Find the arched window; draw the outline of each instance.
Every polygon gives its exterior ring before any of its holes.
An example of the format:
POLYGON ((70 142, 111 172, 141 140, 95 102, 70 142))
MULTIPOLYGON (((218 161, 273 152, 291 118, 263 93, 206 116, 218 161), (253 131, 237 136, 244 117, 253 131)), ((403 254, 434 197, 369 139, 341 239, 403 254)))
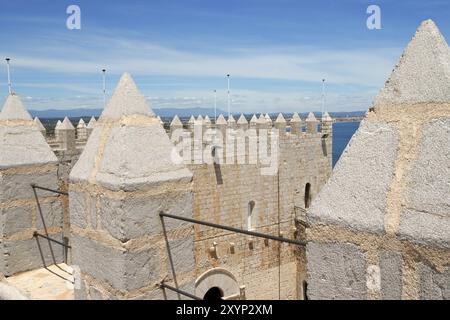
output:
POLYGON ((247 221, 247 230, 253 230, 253 222, 252 224, 253 216, 253 211, 255 206, 255 202, 254 201, 250 201, 248 204, 247 221))
POLYGON ((305 207, 306 209, 309 208, 311 200, 311 184, 309 183, 307 183, 305 187, 305 193, 304 197, 305 207))
POLYGON ((223 296, 223 292, 220 288, 216 287, 212 287, 206 292, 203 298, 206 301, 218 301, 222 300, 223 296))

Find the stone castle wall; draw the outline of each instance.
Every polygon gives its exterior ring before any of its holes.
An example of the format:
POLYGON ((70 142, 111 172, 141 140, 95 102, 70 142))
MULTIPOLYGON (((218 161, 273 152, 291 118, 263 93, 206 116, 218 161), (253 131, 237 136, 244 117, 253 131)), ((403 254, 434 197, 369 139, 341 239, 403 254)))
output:
MULTIPOLYGON (((311 186, 310 192, 312 198, 326 182, 331 173, 331 128, 324 125, 325 133, 305 130, 297 133, 288 132, 284 129, 276 132, 279 134, 277 169, 273 173, 265 175, 261 170, 264 166, 260 164, 237 164, 239 152, 237 146, 233 148, 235 156, 233 163, 215 164, 193 164, 202 160, 194 156, 186 162, 193 175, 193 214, 196 219, 248 230, 248 218, 249 204, 253 202, 251 229, 259 232, 283 236, 292 239, 297 237, 297 231, 295 221, 295 207, 305 208, 305 187, 308 182, 311 186)), ((298 267, 297 252, 304 250, 294 245, 236 234, 226 231, 198 225, 195 228, 195 269, 197 277, 214 268, 223 268, 234 275, 239 286, 244 286, 246 299, 295 299, 303 297, 302 286, 291 280, 296 278, 298 267)), ((247 163, 251 148, 249 138, 243 151, 247 163)), ((186 131, 194 146, 194 128, 186 131)), ((213 144, 203 143, 204 150, 208 150, 213 144)), ((221 152, 226 155, 228 151, 221 148, 221 152)), ((258 130, 258 137, 262 134, 262 130, 258 130)), ((303 271, 302 280, 307 275, 303 271)))

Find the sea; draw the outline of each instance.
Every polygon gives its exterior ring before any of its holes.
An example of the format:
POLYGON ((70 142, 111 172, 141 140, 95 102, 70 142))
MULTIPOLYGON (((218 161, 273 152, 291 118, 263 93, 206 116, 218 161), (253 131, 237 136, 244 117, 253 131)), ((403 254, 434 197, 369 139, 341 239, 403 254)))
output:
POLYGON ((333 149, 332 160, 333 168, 338 161, 355 132, 359 128, 360 122, 337 122, 333 124, 333 149))

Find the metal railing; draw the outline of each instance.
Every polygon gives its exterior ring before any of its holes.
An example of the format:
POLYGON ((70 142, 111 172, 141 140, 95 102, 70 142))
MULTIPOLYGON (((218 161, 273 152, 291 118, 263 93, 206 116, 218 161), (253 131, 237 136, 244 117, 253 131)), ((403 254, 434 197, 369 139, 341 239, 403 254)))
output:
POLYGON ((47 191, 57 194, 61 195, 68 196, 68 193, 61 191, 45 187, 39 186, 35 184, 31 184, 39 213, 41 218, 42 223, 45 234, 42 234, 36 231, 33 232, 33 237, 37 238, 40 237, 45 239, 49 241, 49 245, 50 250, 55 264, 56 264, 56 259, 52 247, 50 243, 51 242, 61 245, 64 249, 64 262, 67 263, 67 249, 72 247, 67 243, 69 243, 69 239, 63 236, 62 242, 50 237, 48 233, 47 228, 42 210, 36 190, 40 190, 47 191))
POLYGON ((296 240, 268 234, 253 231, 245 230, 237 228, 214 223, 170 214, 160 212, 159 214, 161 222, 167 250, 169 261, 171 267, 173 279, 175 284, 175 287, 168 285, 163 281, 159 287, 171 290, 177 293, 180 300, 180 294, 196 300, 204 300, 185 291, 179 289, 176 274, 166 230, 164 220, 164 218, 169 218, 173 219, 206 226, 210 227, 229 231, 250 236, 272 240, 280 242, 285 243, 293 244, 301 246, 306 246, 307 242, 302 240, 296 240))

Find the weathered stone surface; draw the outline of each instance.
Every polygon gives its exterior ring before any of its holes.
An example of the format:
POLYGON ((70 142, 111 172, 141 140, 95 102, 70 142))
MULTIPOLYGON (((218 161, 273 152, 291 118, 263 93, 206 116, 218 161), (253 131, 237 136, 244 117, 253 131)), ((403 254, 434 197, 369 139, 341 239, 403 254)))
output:
POLYGON ((439 273, 428 266, 424 264, 420 264, 419 268, 420 280, 421 287, 420 290, 420 298, 426 300, 450 300, 450 267, 443 273, 439 273))
MULTIPOLYGON (((74 286, 74 300, 87 300, 87 290, 85 280, 84 280, 81 278, 79 284, 80 282, 80 287, 78 287, 74 286)), ((81 275, 79 276, 81 277, 81 275)))
MULTIPOLYGON (((3 226, 3 230, 2 235, 8 237, 18 232, 32 227, 32 213, 31 215, 32 207, 30 206, 22 206, 18 207, 2 208, 0 210, 1 219, 0 217, 0 222, 3 226)), ((2 230, 1 226, 0 230, 2 230)))
POLYGON ((99 280, 106 281, 115 288, 122 290, 131 290, 143 287, 154 281, 158 280, 160 269, 160 252, 157 248, 152 248, 136 252, 132 252, 121 249, 110 247, 89 239, 73 235, 71 240, 73 261, 80 267, 82 271, 99 280))
POLYGON ((74 182, 90 180, 90 182, 94 181, 112 190, 125 190, 130 191, 135 190, 144 185, 149 185, 172 180, 183 180, 190 181, 193 175, 186 169, 177 153, 173 151, 174 147, 164 129, 157 120, 141 94, 128 74, 124 74, 121 79, 109 103, 91 135, 83 152, 71 173, 70 178, 74 182), (97 156, 101 160, 94 172, 94 166, 97 156), (130 117, 125 120, 119 121, 120 117, 130 117))
POLYGON ((121 78, 110 100, 102 114, 100 120, 105 118, 117 120, 126 115, 147 115, 156 116, 149 107, 145 98, 139 91, 130 75, 128 73, 124 73, 121 78))
POLYGON ((381 284, 381 292, 383 300, 400 300, 402 296, 402 267, 403 261, 401 253, 389 252, 381 252, 380 257, 381 284))
POLYGON ((37 216, 36 218, 37 220, 37 227, 40 231, 46 228, 57 227, 62 227, 63 223, 63 210, 62 206, 61 199, 57 199, 48 203, 40 203, 42 217, 36 205, 37 216))
MULTIPOLYGON (((33 189, 30 184, 34 184, 39 186, 57 190, 58 188, 58 180, 55 165, 55 171, 43 173, 19 174, 5 174, 0 171, 0 202, 6 201, 10 199, 18 200, 21 199, 34 199, 33 189)), ((55 196, 55 193, 48 191, 40 190, 36 190, 37 196, 42 197, 55 196)))
MULTIPOLYGON (((25 126, 6 126, 0 125, 0 141, 2 142, 0 145, 0 168, 5 168, 39 164, 56 163, 57 159, 42 135, 35 125, 25 126)), ((30 122, 33 123, 32 119, 30 122)))
POLYGON ((183 180, 190 181, 193 175, 187 170, 183 164, 176 164, 173 158, 172 150, 174 148, 166 133, 159 123, 154 123, 147 126, 116 126, 112 128, 104 149, 102 159, 99 170, 96 176, 98 182, 108 188, 113 189, 117 189, 122 188, 126 190, 132 190, 141 186, 165 181, 176 180, 183 180), (147 146, 142 146, 142 141, 159 141, 147 146))
POLYGON ((97 121, 97 123, 92 132, 78 160, 70 172, 70 181, 74 182, 87 181, 90 177, 91 173, 94 169, 95 162, 97 154, 97 150, 99 149, 101 138, 102 133, 102 129, 97 121))
POLYGON ((442 118, 433 121, 424 127, 422 141, 420 145, 418 157, 408 177, 408 186, 406 192, 407 202, 406 207, 401 216, 400 234, 415 241, 426 244, 450 247, 450 186, 449 182, 450 172, 450 118, 442 118))
POLYGON ((52 151, 26 109, 17 95, 9 95, 6 101, 0 116, 0 168, 5 168, 36 164, 57 163, 56 157, 52 151))
POLYGON ((450 81, 450 50, 444 38, 432 20, 428 20, 423 22, 417 31, 412 40, 408 45, 385 86, 375 100, 375 106, 384 104, 405 103, 409 104, 427 102, 446 102, 450 101, 450 88, 448 84, 450 81))
POLYGON ((332 176, 313 203, 308 214, 308 220, 312 223, 327 223, 344 225, 355 229, 380 233, 384 230, 384 214, 386 206, 386 199, 393 176, 399 136, 397 128, 393 125, 382 121, 364 120, 344 152, 335 168, 332 176))
MULTIPOLYGON (((184 238, 180 238, 172 241, 170 241, 170 248, 174 266, 177 273, 183 273, 188 272, 195 269, 194 244, 194 239, 193 235, 184 238)), ((171 270, 170 267, 170 261, 168 260, 167 270, 171 270)))
POLYGON ((69 202, 70 220, 70 224, 77 226, 81 228, 86 228, 87 225, 86 212, 88 209, 86 202, 86 194, 83 192, 76 192, 69 190, 69 202))
MULTIPOLYGON (((63 260, 63 248, 59 245, 42 238, 31 238, 33 239, 18 241, 4 241, 1 247, 2 253, 4 260, 4 269, 0 271, 1 272, 8 276, 21 272, 40 268, 57 263, 61 263, 63 260)), ((50 234, 49 236, 60 241, 62 236, 59 232, 58 234, 50 234)))
POLYGON ((308 276, 308 298, 313 300, 320 299, 335 299, 339 300, 356 299, 366 299, 366 273, 365 275, 366 264, 364 256, 360 249, 356 245, 350 244, 322 244, 309 242, 307 246, 308 276))
MULTIPOLYGON (((100 201, 100 206, 102 214, 102 227, 106 230, 114 237, 124 242, 130 239, 140 237, 146 235, 154 235, 162 233, 162 227, 159 214, 161 212, 187 217, 191 217, 192 213, 186 205, 186 203, 192 203, 192 193, 189 191, 171 196, 162 195, 147 197, 132 197, 121 200, 111 199, 103 196, 100 201)), ((165 226, 167 231, 183 227, 188 225, 188 223, 173 219, 165 218, 165 226)))
POLYGON ((7 98, 0 114, 0 120, 27 120, 29 121, 33 119, 23 104, 19 96, 15 94, 10 94, 7 98))

